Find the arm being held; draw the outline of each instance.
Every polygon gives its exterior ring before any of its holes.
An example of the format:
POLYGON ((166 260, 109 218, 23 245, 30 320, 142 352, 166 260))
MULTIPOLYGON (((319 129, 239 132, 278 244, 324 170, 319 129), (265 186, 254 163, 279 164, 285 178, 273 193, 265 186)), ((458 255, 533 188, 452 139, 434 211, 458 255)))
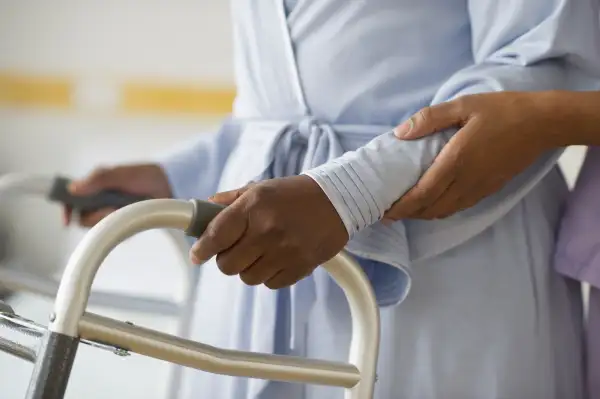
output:
MULTIPOLYGON (((586 88, 592 89, 595 81, 591 76, 600 65, 600 32, 598 28, 598 8, 591 0, 556 0, 552 1, 512 0, 508 3, 489 0, 471 0, 468 5, 471 21, 474 64, 459 71, 440 87, 432 102, 436 104, 468 94, 499 91, 580 90, 586 88)), ((350 236, 380 220, 387 209, 415 184, 456 130, 449 129, 438 134, 415 141, 400 141, 391 132, 378 137, 365 146, 331 162, 306 172, 325 192, 342 218, 350 236)), ((513 204, 525 195, 552 167, 558 156, 559 152, 549 155, 527 171, 500 195, 508 196, 513 204)), ((488 215, 487 226, 500 216, 500 210, 493 217, 488 215)))

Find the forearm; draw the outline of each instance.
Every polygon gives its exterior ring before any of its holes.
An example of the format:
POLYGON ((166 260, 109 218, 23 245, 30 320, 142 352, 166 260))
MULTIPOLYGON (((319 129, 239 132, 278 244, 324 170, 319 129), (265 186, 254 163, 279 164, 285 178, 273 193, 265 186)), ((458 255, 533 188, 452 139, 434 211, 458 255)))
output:
POLYGON ((184 143, 176 150, 158 160, 159 165, 163 168, 170 184, 174 197, 185 199, 192 198, 205 199, 212 195, 216 192, 222 171, 230 153, 236 142, 238 133, 224 125, 218 133, 201 135, 192 140, 184 143))
POLYGON ((541 119, 540 126, 545 126, 549 122, 548 131, 552 132, 551 140, 548 147, 564 147, 572 145, 585 145, 600 146, 600 91, 578 92, 558 91, 543 93, 532 93, 537 104, 541 119))

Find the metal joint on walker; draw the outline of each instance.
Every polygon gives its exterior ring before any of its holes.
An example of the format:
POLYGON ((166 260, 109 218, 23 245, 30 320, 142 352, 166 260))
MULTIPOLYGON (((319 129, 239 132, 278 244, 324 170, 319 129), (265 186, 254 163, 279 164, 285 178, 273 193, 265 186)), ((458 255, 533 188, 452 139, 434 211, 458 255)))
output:
MULTIPOLYGON (((8 312, 9 308, 0 307, 0 325, 28 336, 36 338, 40 338, 47 332, 46 327, 32 321, 16 314, 8 312)), ((81 339, 80 342, 89 346, 111 352, 116 355, 122 357, 126 357, 131 355, 130 350, 97 340, 81 339)), ((129 322, 128 322, 128 324, 134 324, 129 322)))

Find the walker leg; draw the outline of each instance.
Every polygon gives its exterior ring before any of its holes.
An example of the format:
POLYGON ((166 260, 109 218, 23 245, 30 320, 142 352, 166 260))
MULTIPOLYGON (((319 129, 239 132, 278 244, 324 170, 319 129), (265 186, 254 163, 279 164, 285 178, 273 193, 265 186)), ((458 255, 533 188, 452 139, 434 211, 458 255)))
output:
POLYGON ((46 332, 42 340, 29 387, 27 392, 26 399, 63 399, 66 391, 71 371, 76 355, 79 342, 78 338, 52 332, 46 332))

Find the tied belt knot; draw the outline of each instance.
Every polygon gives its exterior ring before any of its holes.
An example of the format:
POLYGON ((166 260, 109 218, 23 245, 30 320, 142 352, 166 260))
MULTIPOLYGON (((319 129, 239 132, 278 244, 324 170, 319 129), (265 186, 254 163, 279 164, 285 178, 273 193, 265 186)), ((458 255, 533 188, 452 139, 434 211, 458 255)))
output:
POLYGON ((306 117, 298 122, 286 125, 279 133, 273 144, 271 152, 272 163, 261 178, 265 179, 291 176, 320 165, 333 158, 341 156, 344 151, 340 143, 339 138, 333 126, 311 117, 306 117))

